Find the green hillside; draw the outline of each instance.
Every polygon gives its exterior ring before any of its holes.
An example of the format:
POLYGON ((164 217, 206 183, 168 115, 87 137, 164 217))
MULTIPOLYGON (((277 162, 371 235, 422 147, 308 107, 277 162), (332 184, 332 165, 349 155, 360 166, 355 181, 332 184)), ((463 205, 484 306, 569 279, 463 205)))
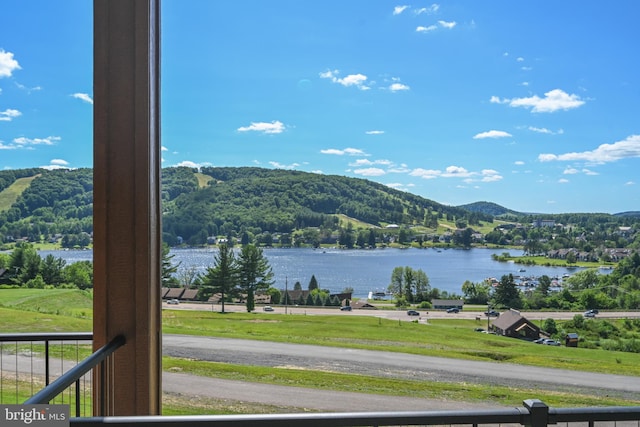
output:
POLYGON ((29 188, 32 181, 39 175, 36 175, 31 177, 20 178, 16 180, 8 187, 0 191, 0 212, 9 210, 11 207, 18 199, 25 189, 29 188))

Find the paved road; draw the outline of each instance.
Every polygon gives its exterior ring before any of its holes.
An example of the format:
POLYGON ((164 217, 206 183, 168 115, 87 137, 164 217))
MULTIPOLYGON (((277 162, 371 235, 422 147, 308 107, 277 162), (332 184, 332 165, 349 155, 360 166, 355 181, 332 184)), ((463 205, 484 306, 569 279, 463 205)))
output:
MULTIPOLYGON (((274 311, 262 314, 269 315, 290 314, 321 315, 362 316, 371 316, 397 320, 414 321, 415 317, 407 316, 406 310, 380 309, 355 309, 350 312, 343 312, 335 308, 295 306, 273 306, 274 311)), ((458 313, 447 313, 443 310, 419 310, 421 321, 427 321, 431 319, 472 319, 480 318, 480 324, 486 324, 487 319, 483 311, 474 311, 464 310, 458 313)), ((583 314, 583 312, 557 311, 542 312, 536 311, 530 312, 522 311, 521 315, 529 320, 538 322, 548 318, 559 320, 570 320, 577 314, 583 314)), ((190 302, 181 302, 180 304, 174 305, 163 304, 163 309, 213 311, 220 311, 222 307, 218 304, 213 305, 208 303, 190 302)), ((609 318, 613 319, 628 318, 640 318, 640 311, 627 311, 605 312, 601 311, 596 317, 601 318, 609 318)), ((242 304, 227 304, 225 306, 225 312, 246 312, 246 307, 242 304)), ((262 307, 257 307, 256 311, 261 311, 262 307)), ((376 301, 371 302, 375 305, 376 301)))
POLYGON ((207 360, 243 364, 292 367, 307 369, 322 369, 343 372, 351 372, 400 378, 423 378, 429 380, 509 385, 545 390, 579 390, 585 393, 617 395, 640 400, 640 380, 636 377, 581 372, 548 368, 523 366, 515 364, 462 360, 389 352, 258 341, 175 335, 165 335, 163 345, 165 354, 207 360))

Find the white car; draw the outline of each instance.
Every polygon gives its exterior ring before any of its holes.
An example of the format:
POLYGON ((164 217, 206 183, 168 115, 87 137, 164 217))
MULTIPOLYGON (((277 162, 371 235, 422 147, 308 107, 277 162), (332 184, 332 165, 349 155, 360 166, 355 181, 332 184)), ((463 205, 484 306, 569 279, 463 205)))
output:
POLYGON ((171 299, 167 301, 167 304, 177 305, 179 304, 179 300, 177 299, 171 299))
POLYGON ((273 312, 274 310, 274 308, 270 306, 264 306, 263 309, 263 311, 268 312, 273 312))

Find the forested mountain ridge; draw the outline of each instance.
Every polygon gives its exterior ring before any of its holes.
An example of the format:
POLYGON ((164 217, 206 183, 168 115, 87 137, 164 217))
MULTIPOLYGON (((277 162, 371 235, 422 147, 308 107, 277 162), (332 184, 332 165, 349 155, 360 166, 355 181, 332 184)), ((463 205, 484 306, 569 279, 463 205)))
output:
MULTIPOLYGON (((306 235, 300 241, 307 243, 327 241, 344 231, 357 235, 359 231, 352 228, 382 229, 395 223, 399 231, 408 230, 407 243, 417 237, 435 234, 438 226, 446 222, 448 229, 477 229, 481 223, 485 224, 486 239, 488 243, 506 244, 527 238, 527 233, 514 230, 508 233, 486 231, 495 217, 526 225, 541 219, 553 219, 557 223, 578 225, 581 233, 598 231, 596 242, 610 239, 618 226, 638 225, 638 217, 629 212, 619 216, 606 214, 564 214, 560 215, 522 214, 489 202, 480 202, 460 207, 447 206, 425 198, 364 179, 252 167, 206 167, 200 168, 172 167, 162 169, 163 237, 167 243, 204 244, 214 236, 241 237, 247 235, 251 240, 268 244, 271 236, 276 234, 290 240, 294 233, 306 235), (354 219, 355 226, 344 218, 354 219)), ((8 201, 0 205, 0 243, 22 238, 34 241, 62 239, 65 246, 86 245, 92 232, 93 197, 92 168, 70 170, 25 169, 0 171, 0 201, 8 201), (23 186, 15 185, 20 179, 23 186)), ((570 239, 578 238, 577 229, 572 229, 570 239)), ((546 238, 545 234, 535 233, 538 239, 546 238)))
MULTIPOLYGON (((328 233, 338 228, 338 213, 375 227, 383 227, 389 224, 437 227, 438 218, 464 219, 470 223, 492 220, 492 216, 472 213, 456 207, 446 206, 424 198, 363 179, 251 167, 231 168, 204 167, 199 170, 185 167, 175 167, 162 169, 163 228, 165 240, 174 244, 179 237, 185 242, 204 243, 207 237, 219 235, 238 235, 246 230, 255 235, 261 233, 290 233, 297 229, 312 227, 325 227, 328 233)), ((13 183, 20 178, 37 176, 12 205, 0 210, 0 239, 26 237, 30 240, 39 240, 36 236, 73 235, 90 234, 92 230, 93 186, 91 168, 70 170, 62 169, 56 170, 34 169, 0 171, 0 192, 10 190, 13 183)))
POLYGON ((247 230, 255 235, 265 231, 280 233, 290 233, 294 230, 310 227, 323 227, 333 231, 338 227, 336 214, 341 214, 376 227, 383 227, 390 224, 437 226, 437 217, 466 218, 472 222, 481 220, 492 221, 490 216, 470 213, 458 208, 445 206, 433 201, 393 189, 383 185, 362 179, 316 174, 296 171, 276 170, 251 167, 233 168, 204 168, 199 172, 212 178, 208 186, 198 190, 185 168, 172 168, 163 171, 163 181, 175 184, 182 179, 181 187, 191 186, 192 191, 186 191, 166 203, 163 218, 166 241, 173 236, 227 235, 231 229, 236 231, 247 230))
POLYGON ((482 201, 472 203, 459 206, 459 208, 465 209, 473 212, 477 212, 489 215, 496 217, 507 216, 519 216, 523 214, 504 207, 492 202, 482 201))

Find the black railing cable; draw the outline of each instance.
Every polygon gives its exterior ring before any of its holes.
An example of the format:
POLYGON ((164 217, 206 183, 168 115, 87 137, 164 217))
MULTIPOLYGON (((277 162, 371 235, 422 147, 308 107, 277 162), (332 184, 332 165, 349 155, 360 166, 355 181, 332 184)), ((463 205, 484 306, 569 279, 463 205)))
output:
POLYGON ((107 358, 120 347, 125 344, 125 336, 119 335, 110 342, 99 349, 86 359, 72 368, 40 391, 24 402, 26 404, 46 404, 62 392, 77 380, 90 371, 96 366, 107 358))

